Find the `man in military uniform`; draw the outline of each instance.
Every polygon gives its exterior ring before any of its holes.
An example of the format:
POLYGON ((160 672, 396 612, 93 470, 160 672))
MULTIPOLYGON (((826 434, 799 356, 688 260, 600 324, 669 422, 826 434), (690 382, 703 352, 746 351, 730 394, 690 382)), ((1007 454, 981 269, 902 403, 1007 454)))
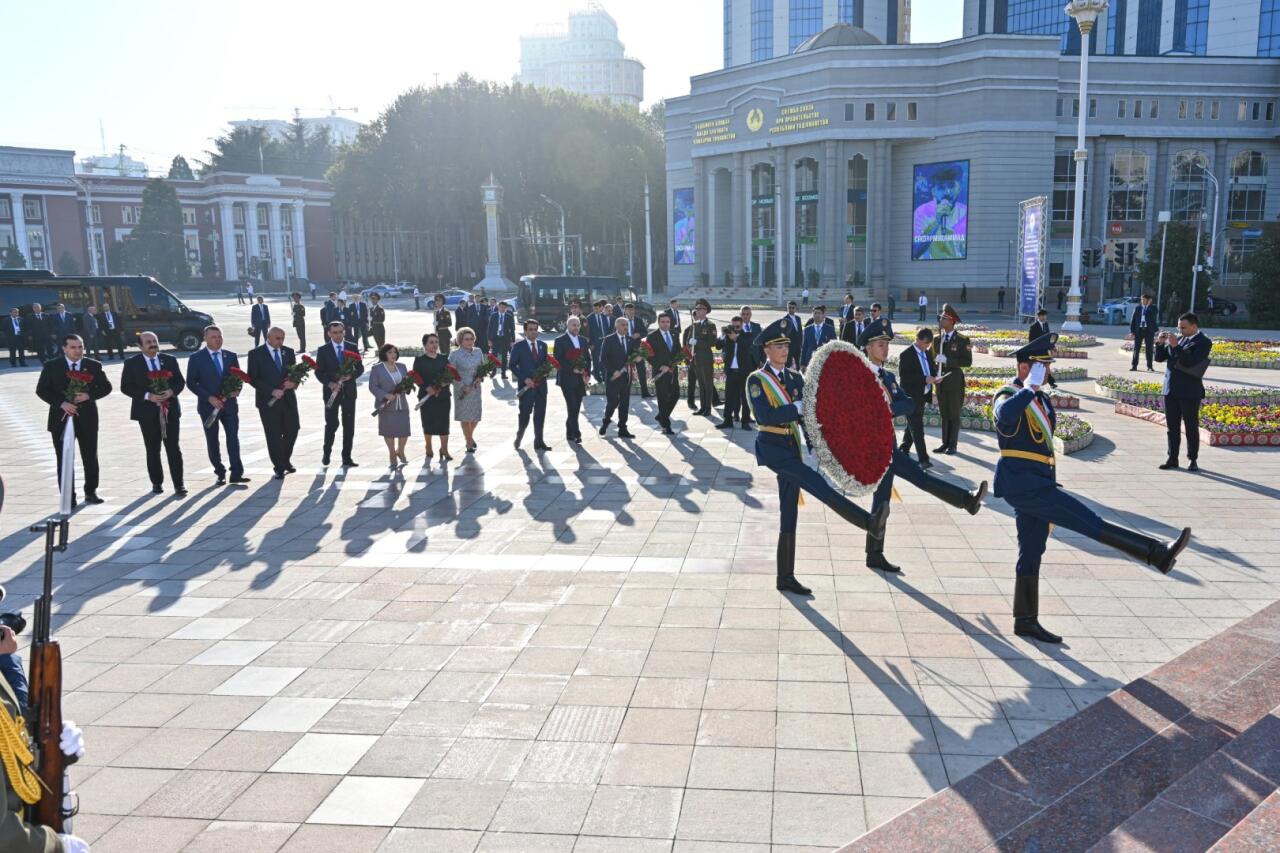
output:
POLYGON ((1050 643, 1060 643, 1062 638, 1048 631, 1038 622, 1038 585, 1041 560, 1051 528, 1056 524, 1113 548, 1167 575, 1190 540, 1191 528, 1184 528, 1176 540, 1164 543, 1141 533, 1103 520, 1099 515, 1056 483, 1056 460, 1052 438, 1057 418, 1049 396, 1041 390, 1057 335, 1051 332, 1017 350, 1017 379, 995 393, 992 407, 1000 451, 992 493, 1006 501, 1014 510, 1019 547, 1013 605, 1015 634, 1050 643))
MULTIPOLYGON (((874 493, 871 510, 874 516, 883 511, 887 522, 895 477, 899 476, 927 493, 954 507, 963 509, 975 516, 981 507, 988 485, 984 480, 974 492, 929 474, 898 447, 894 445, 890 466, 874 493)), ((883 320, 872 321, 864 334, 866 354, 877 368, 880 381, 891 399, 891 411, 895 417, 910 415, 916 404, 902 389, 893 373, 885 368, 892 336, 883 320)), ((900 567, 889 562, 883 555, 884 537, 874 537, 869 531, 866 540, 866 567, 890 572, 899 572, 900 567)))
POLYGON ((965 380, 963 368, 972 366, 972 345, 968 338, 954 330, 961 318, 950 305, 946 303, 939 318, 940 333, 934 338, 932 349, 942 380, 935 390, 941 419, 942 442, 933 452, 954 455, 957 451, 961 414, 965 396, 965 380))
POLYGON ((755 448, 757 463, 768 467, 777 477, 781 509, 780 529, 777 547, 777 590, 807 595, 812 592, 795 579, 796 532, 801 489, 827 505, 843 519, 883 540, 887 505, 877 514, 864 511, 835 490, 819 472, 805 464, 801 456, 804 381, 799 373, 787 369, 791 339, 783 318, 773 323, 761 333, 757 343, 763 350, 768 363, 747 378, 748 399, 758 427, 755 448))

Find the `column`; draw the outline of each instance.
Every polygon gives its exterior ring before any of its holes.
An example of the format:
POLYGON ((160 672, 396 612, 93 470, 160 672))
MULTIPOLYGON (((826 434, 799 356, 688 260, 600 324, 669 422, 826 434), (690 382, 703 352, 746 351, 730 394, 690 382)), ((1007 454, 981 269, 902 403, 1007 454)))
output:
POLYGON ((794 202, 791 195, 791 177, 790 160, 786 147, 779 147, 774 163, 776 188, 775 193, 776 202, 775 253, 776 271, 780 271, 784 288, 792 285, 792 271, 794 260, 791 246, 792 228, 792 220, 794 212, 794 202))
POLYGON ((283 226, 280 201, 271 201, 270 206, 270 235, 273 259, 272 260, 273 278, 288 280, 288 276, 283 239, 283 226))
POLYGON ((223 275, 225 280, 235 280, 238 276, 237 261, 235 251, 235 231, 233 210, 235 202, 224 199, 219 201, 221 229, 223 275))
POLYGON ((837 226, 837 199, 836 180, 837 142, 829 140, 824 143, 824 156, 821 173, 822 177, 820 201, 819 228, 819 240, 822 253, 821 286, 828 288, 836 286, 836 252, 840 235, 837 226))
POLYGON ((702 159, 693 159, 694 187, 694 209, 695 215, 694 238, 695 244, 694 285, 701 285, 703 273, 710 277, 710 268, 707 262, 708 256, 706 236, 709 230, 706 226, 708 210, 706 185, 707 173, 702 159))
POLYGON ((28 267, 32 266, 32 259, 30 255, 30 248, 27 235, 25 219, 25 212, 23 206, 23 197, 21 193, 10 193, 9 196, 17 248, 24 258, 28 267))
POLYGON ((834 221, 829 232, 833 235, 835 256, 835 283, 841 300, 846 289, 845 283, 847 275, 846 265, 847 245, 846 235, 847 229, 847 210, 848 156, 843 142, 836 142, 836 165, 833 177, 833 185, 835 189, 835 196, 833 200, 834 221))
POLYGON ((745 249, 751 244, 747 232, 749 228, 749 218, 745 215, 749 208, 749 188, 744 169, 744 155, 740 152, 733 155, 730 180, 731 258, 730 262, 731 278, 735 286, 744 286, 748 283, 744 274, 745 260, 745 249))
POLYGON ((875 140, 871 167, 869 173, 869 194, 868 217, 870 265, 869 284, 876 299, 887 298, 888 293, 885 287, 885 233, 887 229, 887 217, 885 208, 882 202, 882 195, 887 184, 886 166, 887 144, 885 140, 875 140))
POLYGON ((1154 169, 1149 175, 1154 174, 1154 185, 1149 179, 1147 194, 1147 214, 1146 233, 1147 239, 1145 258, 1155 259, 1151 252, 1152 245, 1151 240, 1155 239, 1159 232, 1158 214, 1162 210, 1167 209, 1168 199, 1169 144, 1167 139, 1163 138, 1157 141, 1156 155, 1154 169))
POLYGON ((291 206, 293 238, 294 271, 295 275, 301 278, 308 278, 305 231, 304 202, 296 199, 291 206))
POLYGON ((256 267, 251 266, 259 254, 259 230, 257 200, 250 200, 245 203, 245 216, 246 246, 245 257, 246 267, 250 272, 249 278, 259 278, 261 274, 260 264, 256 267))

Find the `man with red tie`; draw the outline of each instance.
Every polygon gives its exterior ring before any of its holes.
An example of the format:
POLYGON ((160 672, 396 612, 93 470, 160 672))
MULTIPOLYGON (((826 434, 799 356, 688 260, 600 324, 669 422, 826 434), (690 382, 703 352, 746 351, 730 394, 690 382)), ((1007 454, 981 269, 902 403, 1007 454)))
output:
POLYGON ((534 448, 539 452, 552 449, 542 440, 548 392, 546 378, 538 379, 535 372, 547 361, 548 353, 546 344, 538 340, 539 326, 536 320, 528 319, 523 324, 524 337, 513 346, 510 355, 510 364, 517 385, 520 389, 518 399, 519 408, 517 433, 514 444, 518 451, 532 414, 535 439, 534 448))

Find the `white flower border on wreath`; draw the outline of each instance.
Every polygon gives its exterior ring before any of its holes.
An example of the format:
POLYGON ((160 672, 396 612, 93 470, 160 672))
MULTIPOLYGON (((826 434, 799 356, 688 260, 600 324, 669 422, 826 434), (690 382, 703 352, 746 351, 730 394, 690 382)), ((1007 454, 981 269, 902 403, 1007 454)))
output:
POLYGON ((863 484, 846 472, 834 456, 824 438, 816 416, 817 396, 817 386, 827 359, 834 352, 846 352, 855 355, 860 363, 870 372, 880 389, 892 424, 891 399, 887 391, 879 381, 877 369, 862 351, 850 343, 837 339, 824 344, 814 352, 805 374, 803 419, 807 436, 821 467, 834 482, 846 493, 856 496, 863 496, 874 492, 885 473, 873 483, 863 484))

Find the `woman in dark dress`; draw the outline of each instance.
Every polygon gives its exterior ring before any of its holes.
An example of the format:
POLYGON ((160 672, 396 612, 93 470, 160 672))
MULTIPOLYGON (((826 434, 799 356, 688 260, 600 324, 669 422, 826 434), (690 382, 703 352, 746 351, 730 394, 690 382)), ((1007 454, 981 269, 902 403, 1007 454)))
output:
POLYGON ((432 436, 438 436, 440 440, 440 456, 442 463, 453 460, 448 451, 448 442, 451 407, 451 384, 446 384, 441 390, 434 387, 442 378, 448 377, 448 358, 440 352, 440 337, 434 333, 427 333, 422 339, 424 354, 415 358, 412 369, 424 378, 424 384, 419 391, 419 399, 427 398, 427 402, 419 409, 425 442, 425 457, 429 460, 433 457, 432 446, 432 436))
POLYGON ((440 352, 447 357, 449 353, 450 341, 452 337, 452 327, 453 319, 452 312, 445 307, 445 298, 443 294, 435 294, 434 301, 435 329, 438 337, 440 352))
POLYGON ((375 340, 377 349, 380 351, 386 342, 385 320, 386 316, 385 309, 380 306, 381 297, 378 293, 374 293, 371 297, 372 305, 370 312, 370 330, 375 340))

